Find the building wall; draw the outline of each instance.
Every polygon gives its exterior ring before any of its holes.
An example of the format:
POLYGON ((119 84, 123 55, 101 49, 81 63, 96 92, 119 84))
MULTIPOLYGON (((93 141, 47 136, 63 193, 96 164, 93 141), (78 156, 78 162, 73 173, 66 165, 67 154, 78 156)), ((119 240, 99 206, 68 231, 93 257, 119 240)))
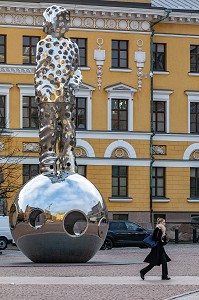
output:
MULTIPOLYGON (((77 145, 80 140, 92 147, 94 153, 93 157, 78 157, 78 164, 87 166, 87 177, 101 192, 106 202, 110 217, 115 213, 127 213, 129 219, 142 223, 150 222, 150 166, 151 158, 150 154, 151 116, 151 90, 150 67, 151 50, 150 39, 150 26, 156 19, 162 16, 154 9, 149 10, 147 15, 145 9, 139 8, 139 14, 135 14, 127 8, 120 13, 118 9, 112 7, 110 2, 110 6, 105 8, 101 7, 92 14, 90 6, 88 10, 82 8, 76 11, 68 5, 73 19, 78 18, 92 23, 93 18, 117 21, 117 28, 107 29, 84 25, 80 28, 72 27, 67 36, 75 38, 87 38, 87 46, 88 68, 82 68, 83 83, 94 88, 91 94, 92 104, 91 131, 77 131, 77 145), (109 93, 106 88, 121 83, 127 88, 121 91, 132 95, 132 108, 131 117, 133 130, 126 132, 109 132, 108 127, 108 101, 109 93), (121 70, 115 71, 111 70, 111 41, 115 40, 129 40, 129 69, 125 71, 121 70), (128 199, 112 199, 112 165, 128 166, 128 199), (97 79, 97 67, 94 58, 94 50, 98 49, 97 39, 103 39, 102 49, 105 50, 106 56, 102 71, 102 84, 99 90, 97 79), (119 145, 128 145, 129 149, 133 149, 126 158, 112 158, 110 153, 109 157, 105 157, 105 153, 111 144, 119 141, 119 145), (138 90, 138 68, 133 56, 138 49, 140 39, 143 43, 141 50, 146 53, 146 60, 144 64, 141 90, 138 90), (131 22, 137 22, 134 29, 131 22), (123 28, 126 22, 129 28, 123 28), (140 28, 135 28, 138 23, 140 28), (129 91, 134 88, 134 92, 129 91)), ((190 167, 199 167, 198 161, 183 158, 187 148, 193 145, 193 151, 197 150, 198 135, 188 134, 188 97, 185 91, 198 91, 198 76, 190 76, 190 44, 199 45, 198 32, 198 24, 193 20, 185 21, 186 15, 181 23, 178 18, 170 19, 155 26, 154 43, 165 43, 167 47, 166 52, 167 72, 155 72, 153 82, 155 91, 171 91, 169 98, 169 110, 167 114, 169 122, 169 132, 162 134, 155 134, 152 139, 154 146, 165 146, 166 152, 162 155, 153 154, 154 167, 166 167, 166 199, 160 199, 152 203, 154 213, 165 213, 168 219, 179 220, 178 214, 182 215, 184 220, 190 220, 192 213, 199 213, 199 199, 193 203, 188 201, 190 197, 190 167)), ((21 110, 20 105, 20 85, 25 84, 33 89, 34 79, 34 67, 22 66, 22 35, 45 37, 41 25, 23 25, 23 22, 9 24, 9 18, 8 21, 1 24, 1 34, 7 35, 7 65, 0 66, 0 84, 13 84, 9 91, 10 102, 9 109, 10 116, 9 128, 13 136, 10 148, 17 149, 17 155, 22 158, 18 163, 20 172, 22 173, 22 164, 38 164, 38 152, 23 152, 23 143, 38 143, 38 130, 25 130, 20 127, 21 110), (8 70, 9 65, 12 70, 8 70), (23 70, 27 67, 28 71, 23 70)), ((38 3, 33 5, 26 13, 21 6, 16 9, 17 4, 10 3, 10 14, 14 16, 27 14, 33 17, 35 13, 41 18, 44 6, 40 7, 38 3)), ((2 5, 2 13, 6 15, 6 8, 2 5)), ((9 200, 9 207, 14 197, 14 192, 9 200)), ((9 149, 0 153, 2 157, 7 153, 9 149)), ((17 180, 22 185, 22 175, 17 180)), ((151 1, 140 1, 135 2, 146 3, 151 1)))

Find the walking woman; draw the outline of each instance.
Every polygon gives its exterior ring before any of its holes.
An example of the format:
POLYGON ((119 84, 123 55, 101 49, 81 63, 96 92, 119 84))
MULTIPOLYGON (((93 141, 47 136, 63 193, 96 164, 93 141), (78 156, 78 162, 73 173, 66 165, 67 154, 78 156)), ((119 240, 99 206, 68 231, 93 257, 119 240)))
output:
POLYGON ((151 270, 154 266, 158 266, 162 265, 162 280, 169 280, 172 278, 168 277, 168 273, 167 262, 171 261, 171 260, 165 251, 164 246, 167 242, 166 237, 166 230, 165 223, 166 225, 165 219, 161 218, 158 218, 156 227, 153 232, 153 240, 157 241, 157 245, 153 248, 152 247, 151 251, 145 259, 144 262, 150 263, 149 264, 149 265, 141 270, 140 272, 140 276, 144 281, 144 278, 145 274, 151 270))

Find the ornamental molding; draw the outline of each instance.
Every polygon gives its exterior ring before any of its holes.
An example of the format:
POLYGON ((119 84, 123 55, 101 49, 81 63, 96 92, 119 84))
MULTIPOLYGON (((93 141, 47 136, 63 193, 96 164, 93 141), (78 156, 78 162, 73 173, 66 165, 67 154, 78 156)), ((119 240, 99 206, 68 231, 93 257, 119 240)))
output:
MULTIPOLYGON (((126 7, 97 6, 62 4, 67 9, 71 12, 71 28, 79 28, 103 30, 136 31, 150 31, 150 23, 153 23, 159 20, 164 14, 164 10, 154 9, 145 9, 126 7)), ((15 3, 7 1, 5 7, 5 3, 0 3, 0 25, 15 26, 23 26, 38 27, 42 28, 43 20, 43 11, 49 6, 44 3, 26 3, 24 8, 24 3, 15 3)), ((163 22, 186 24, 199 24, 199 13, 189 13, 185 11, 183 12, 172 12, 169 17, 163 22)))
POLYGON ((153 145, 152 148, 152 154, 155 155, 166 155, 166 146, 164 145, 153 145))
POLYGON ((5 149, 5 144, 2 142, 0 142, 0 152, 4 151, 5 149))
POLYGON ((4 64, 0 65, 0 73, 13 74, 34 74, 35 66, 31 66, 17 65, 5 65, 7 64, 3 65, 4 64))
POLYGON ((23 152, 31 152, 31 153, 35 152, 35 153, 39 152, 40 148, 39 143, 23 143, 23 152))

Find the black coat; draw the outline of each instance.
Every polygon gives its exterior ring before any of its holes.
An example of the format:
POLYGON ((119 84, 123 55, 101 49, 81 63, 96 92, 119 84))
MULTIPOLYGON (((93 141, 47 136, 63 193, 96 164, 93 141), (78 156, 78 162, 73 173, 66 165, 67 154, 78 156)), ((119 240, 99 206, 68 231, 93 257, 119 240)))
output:
POLYGON ((167 255, 165 251, 164 246, 166 243, 166 236, 164 236, 164 240, 162 243, 162 230, 157 227, 156 227, 154 231, 153 232, 153 240, 158 241, 157 246, 153 247, 147 257, 145 258, 144 262, 146 262, 150 264, 160 266, 162 263, 162 256, 165 255, 166 262, 172 261, 171 260, 168 255, 167 255))

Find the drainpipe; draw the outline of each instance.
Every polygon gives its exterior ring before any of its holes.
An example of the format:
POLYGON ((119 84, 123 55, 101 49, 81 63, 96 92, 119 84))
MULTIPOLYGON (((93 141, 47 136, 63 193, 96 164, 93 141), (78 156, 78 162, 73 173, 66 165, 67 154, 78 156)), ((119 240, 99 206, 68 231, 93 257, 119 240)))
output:
POLYGON ((150 108, 151 112, 150 117, 151 130, 150 143, 150 159, 151 157, 150 164, 150 221, 153 229, 154 220, 153 215, 153 211, 152 192, 152 174, 153 164, 155 160, 152 149, 153 143, 153 138, 155 134, 153 124, 153 89, 154 85, 153 80, 153 40, 155 33, 154 26, 166 19, 172 11, 167 9, 165 11, 166 14, 160 19, 152 24, 151 27, 150 47, 150 79, 151 103, 150 108))

